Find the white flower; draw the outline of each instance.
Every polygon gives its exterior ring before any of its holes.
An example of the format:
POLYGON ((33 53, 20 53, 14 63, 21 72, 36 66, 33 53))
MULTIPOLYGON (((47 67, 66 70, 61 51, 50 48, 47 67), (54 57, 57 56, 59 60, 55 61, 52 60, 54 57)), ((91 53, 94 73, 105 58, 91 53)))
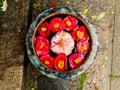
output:
POLYGON ((58 54, 59 53, 65 53, 67 55, 71 54, 73 49, 74 49, 74 44, 75 44, 73 39, 72 38, 71 34, 67 33, 69 32, 63 31, 59 31, 61 32, 57 32, 55 35, 55 36, 52 37, 51 44, 51 50, 56 53, 58 54))
POLYGON ((2 11, 6 11, 6 10, 8 6, 7 0, 4 0, 3 3, 2 8, 1 6, 2 11))

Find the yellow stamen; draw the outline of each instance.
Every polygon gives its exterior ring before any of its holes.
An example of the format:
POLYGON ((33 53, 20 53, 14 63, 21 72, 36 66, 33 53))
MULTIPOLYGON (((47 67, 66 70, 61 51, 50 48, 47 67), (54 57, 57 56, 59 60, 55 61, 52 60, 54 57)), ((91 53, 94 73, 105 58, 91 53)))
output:
POLYGON ((58 68, 64 68, 64 60, 61 60, 58 64, 58 68))
POLYGON ((79 58, 77 58, 73 61, 77 64, 80 62, 79 58))
POLYGON ((77 36, 78 38, 82 38, 83 34, 81 31, 77 31, 77 36))
POLYGON ((60 24, 59 23, 55 23, 54 26, 54 28, 59 28, 60 24))
POLYGON ((68 32, 63 31, 62 36, 65 36, 67 33, 68 32))
POLYGON ((39 49, 41 49, 46 45, 42 42, 40 42, 40 46, 39 49))
POLYGON ((64 43, 64 40, 60 40, 59 44, 61 47, 64 43))
POLYGON ((67 20, 66 23, 66 25, 71 26, 72 22, 71 24, 71 21, 67 20))
POLYGON ((47 60, 45 60, 44 64, 47 65, 49 65, 51 63, 47 60))
POLYGON ((43 31, 43 32, 47 30, 47 28, 43 27, 42 26, 41 31, 43 31))
POLYGON ((81 50, 87 50, 87 45, 82 45, 81 48, 81 50))

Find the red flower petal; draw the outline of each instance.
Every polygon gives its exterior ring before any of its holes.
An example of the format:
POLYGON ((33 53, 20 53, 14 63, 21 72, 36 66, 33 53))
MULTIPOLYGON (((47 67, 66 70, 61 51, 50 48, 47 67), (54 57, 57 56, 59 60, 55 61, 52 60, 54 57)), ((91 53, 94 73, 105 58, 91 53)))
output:
POLYGON ((69 58, 69 64, 70 68, 76 68, 82 64, 85 58, 81 55, 79 53, 76 53, 72 54, 69 58))
POLYGON ((77 43, 77 51, 82 54, 84 54, 88 52, 90 48, 90 45, 88 41, 81 41, 77 43))
POLYGON ((40 61, 48 67, 53 69, 54 67, 54 59, 49 55, 44 55, 46 56, 42 56, 40 59, 40 61))
POLYGON ((63 22, 61 18, 55 17, 57 18, 53 18, 50 22, 50 27, 53 32, 60 31, 63 29, 63 22))
POLYGON ((51 6, 52 8, 57 6, 57 3, 55 2, 51 2, 50 4, 50 8, 51 6))
POLYGON ((44 22, 40 25, 39 25, 37 29, 40 35, 45 37, 49 35, 50 35, 50 27, 48 22, 44 22))
POLYGON ((41 36, 38 36, 36 39, 36 46, 35 47, 36 53, 38 56, 42 56, 48 54, 50 50, 50 46, 49 41, 45 38, 41 36))
POLYGON ((64 20, 64 29, 68 30, 69 32, 69 30, 73 30, 77 27, 77 23, 78 23, 77 19, 71 16, 66 16, 68 17, 64 18, 63 22, 64 20))
POLYGON ((65 54, 63 53, 62 53, 58 54, 58 55, 55 59, 55 69, 59 71, 66 71, 67 69, 67 58, 65 54))
POLYGON ((85 41, 88 37, 88 33, 87 35, 85 26, 80 26, 79 28, 75 29, 72 33, 72 37, 76 40, 80 40, 85 41))

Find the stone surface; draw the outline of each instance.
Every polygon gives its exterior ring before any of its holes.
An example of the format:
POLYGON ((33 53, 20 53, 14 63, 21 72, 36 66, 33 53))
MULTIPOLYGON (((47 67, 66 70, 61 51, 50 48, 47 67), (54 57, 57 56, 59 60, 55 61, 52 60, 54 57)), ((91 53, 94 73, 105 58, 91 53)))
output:
POLYGON ((119 77, 112 79, 111 82, 111 90, 120 90, 120 77, 119 77))
POLYGON ((17 2, 8 0, 8 6, 7 10, 4 14, 1 21, 0 22, 1 23, 0 26, 0 89, 3 90, 20 90, 22 87, 23 73, 23 69, 25 50, 25 38, 27 30, 27 22, 28 12, 29 4, 29 0, 24 0, 17 2))
POLYGON ((111 63, 112 67, 111 72, 115 77, 116 78, 111 79, 111 90, 119 90, 120 88, 120 72, 119 70, 120 66, 120 60, 119 56, 120 50, 120 37, 119 33, 120 33, 119 29, 120 29, 119 25, 120 21, 119 22, 120 16, 119 17, 120 10, 117 8, 120 8, 119 3, 120 5, 120 1, 118 0, 116 0, 115 5, 115 15, 114 19, 115 17, 114 25, 113 40, 113 52, 112 65, 111 63))
POLYGON ((111 65, 113 65, 112 69, 112 73, 118 76, 119 75, 120 77, 120 70, 119 72, 120 64, 120 55, 119 57, 120 53, 119 55, 120 51, 120 34, 119 36, 120 32, 120 28, 119 23, 120 23, 119 18, 120 20, 120 14, 119 16, 120 10, 117 8, 120 8, 120 4, 119 6, 120 2, 119 0, 116 0, 116 5, 115 10, 116 8, 115 13, 115 20, 114 33, 113 47, 113 62, 112 60, 113 64, 111 65))
POLYGON ((64 80, 59 79, 55 79, 49 78, 45 76, 42 75, 38 77, 38 90, 69 90, 69 88, 67 84, 64 80))

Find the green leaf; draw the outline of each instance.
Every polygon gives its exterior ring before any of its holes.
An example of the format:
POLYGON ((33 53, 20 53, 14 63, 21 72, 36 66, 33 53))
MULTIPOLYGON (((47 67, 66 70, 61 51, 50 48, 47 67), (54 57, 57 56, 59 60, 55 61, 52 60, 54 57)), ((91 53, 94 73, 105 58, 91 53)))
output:
POLYGON ((111 79, 115 78, 115 75, 111 74, 109 74, 109 76, 111 79))
POLYGON ((29 82, 30 81, 26 80, 25 85, 25 90, 29 90, 29 86, 30 88, 29 83, 29 82))
POLYGON ((77 89, 79 90, 83 90, 83 87, 82 86, 77 89))
POLYGON ((93 15, 89 17, 93 18, 91 19, 95 19, 99 16, 93 15))
POLYGON ((86 78, 86 73, 83 73, 80 77, 79 82, 80 80, 81 85, 82 84, 85 82, 86 78))
POLYGON ((35 90, 35 88, 31 88, 31 90, 35 90))
POLYGON ((105 15, 105 12, 103 12, 99 14, 97 18, 97 20, 98 20, 102 19, 105 15))
POLYGON ((38 6, 35 2, 33 5, 33 9, 34 7, 36 9, 38 6))

